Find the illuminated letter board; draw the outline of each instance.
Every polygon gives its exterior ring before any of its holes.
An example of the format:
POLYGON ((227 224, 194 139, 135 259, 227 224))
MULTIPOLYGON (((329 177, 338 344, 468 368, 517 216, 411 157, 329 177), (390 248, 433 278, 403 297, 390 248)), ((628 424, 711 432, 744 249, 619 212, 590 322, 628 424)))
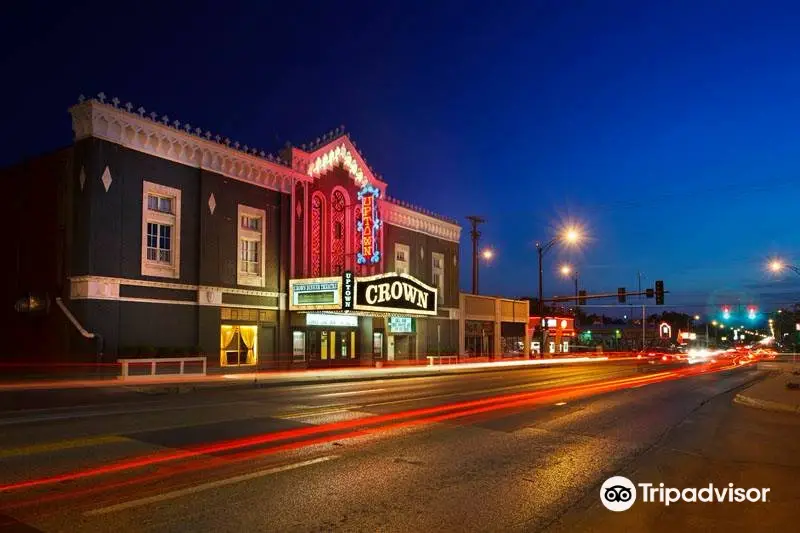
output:
POLYGON ((378 189, 368 184, 363 187, 358 193, 357 197, 361 204, 361 216, 357 223, 357 229, 361 235, 361 249, 357 254, 357 263, 362 264, 370 263, 374 264, 379 262, 381 258, 381 254, 378 248, 379 237, 379 233, 382 223, 378 214, 377 203, 380 193, 378 189))

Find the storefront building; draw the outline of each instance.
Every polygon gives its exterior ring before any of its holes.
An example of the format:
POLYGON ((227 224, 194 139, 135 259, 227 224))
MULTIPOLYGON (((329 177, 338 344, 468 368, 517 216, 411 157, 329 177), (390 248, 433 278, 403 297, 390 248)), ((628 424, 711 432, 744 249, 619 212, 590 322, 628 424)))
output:
POLYGON ((314 367, 323 366, 371 365, 380 362, 414 362, 436 353, 456 353, 458 344, 458 273, 460 226, 453 221, 392 199, 386 195, 387 186, 365 163, 346 135, 339 135, 308 148, 292 148, 290 157, 295 167, 308 170, 306 176, 294 184, 292 202, 290 283, 288 292, 293 365, 314 367))
POLYGON ((210 365, 244 369, 370 364, 376 360, 415 360, 431 350, 458 350, 458 244, 461 228, 453 221, 387 197, 387 184, 373 172, 343 130, 335 130, 310 146, 288 147, 276 157, 133 106, 101 95, 70 107, 74 136, 71 147, 0 172, 16 201, 3 213, 19 261, 4 264, 5 287, 3 313, 21 353, 42 353, 62 359, 112 361, 121 356, 208 354, 210 365), (14 311, 13 302, 33 294, 36 301, 57 302, 39 317, 14 311))
POLYGON ((460 347, 459 351, 466 358, 482 358, 497 359, 527 357, 530 353, 529 333, 526 327, 529 315, 529 302, 525 300, 514 300, 495 297, 461 293, 460 347))

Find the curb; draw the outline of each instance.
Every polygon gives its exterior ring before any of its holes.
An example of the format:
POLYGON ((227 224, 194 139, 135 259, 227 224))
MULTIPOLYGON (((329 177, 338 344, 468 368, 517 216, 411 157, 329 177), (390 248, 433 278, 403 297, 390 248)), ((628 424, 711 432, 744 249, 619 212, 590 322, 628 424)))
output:
POLYGON ((800 405, 792 405, 766 400, 757 399, 743 394, 737 394, 734 399, 734 403, 763 410, 779 412, 785 412, 797 414, 800 414, 800 405))
POLYGON ((522 366, 470 369, 455 369, 439 370, 424 374, 416 373, 407 374, 403 373, 334 379, 326 376, 313 379, 305 379, 301 381, 281 380, 269 380, 261 381, 250 379, 234 380, 222 383, 202 383, 137 385, 133 384, 125 385, 119 382, 118 386, 145 394, 157 395, 180 394, 209 391, 245 389, 260 389, 299 386, 365 382, 401 379, 423 379, 438 376, 446 376, 467 375, 477 373, 488 373, 529 369, 534 368, 551 368, 559 364, 544 364, 533 366, 522 366))

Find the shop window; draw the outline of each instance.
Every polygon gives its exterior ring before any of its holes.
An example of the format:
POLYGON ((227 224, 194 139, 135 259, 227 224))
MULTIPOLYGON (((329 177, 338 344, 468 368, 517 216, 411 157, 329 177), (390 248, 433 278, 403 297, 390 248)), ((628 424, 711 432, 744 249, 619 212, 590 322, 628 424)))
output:
POLYGON ((257 338, 258 330, 257 326, 243 325, 222 325, 220 329, 220 364, 225 367, 253 365, 257 364, 257 338))
POLYGON ((304 331, 293 331, 292 335, 293 349, 293 361, 305 361, 306 341, 306 336, 304 331))
POLYGON ((384 336, 383 332, 373 332, 373 356, 376 358, 382 358, 383 348, 383 344, 384 336))

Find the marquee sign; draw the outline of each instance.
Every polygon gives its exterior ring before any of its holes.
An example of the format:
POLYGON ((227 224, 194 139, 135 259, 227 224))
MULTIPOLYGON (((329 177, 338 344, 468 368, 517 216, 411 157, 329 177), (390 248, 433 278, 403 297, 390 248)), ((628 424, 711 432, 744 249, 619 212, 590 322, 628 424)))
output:
POLYGON ((357 193, 357 197, 361 204, 361 210, 360 219, 357 223, 357 229, 361 236, 361 249, 357 254, 357 260, 358 264, 363 264, 370 263, 375 264, 380 261, 381 255, 378 247, 379 233, 382 223, 378 215, 377 202, 380 195, 380 191, 371 185, 367 184, 357 193))
POLYGON ((290 297, 289 306, 290 310, 315 310, 336 308, 341 306, 342 296, 341 291, 342 277, 328 277, 326 278, 294 279, 290 281, 290 297))
POLYGON ((437 302, 438 292, 436 288, 427 285, 407 274, 399 273, 388 273, 369 277, 356 278, 355 287, 354 309, 366 311, 400 312, 404 314, 437 315, 437 302))

